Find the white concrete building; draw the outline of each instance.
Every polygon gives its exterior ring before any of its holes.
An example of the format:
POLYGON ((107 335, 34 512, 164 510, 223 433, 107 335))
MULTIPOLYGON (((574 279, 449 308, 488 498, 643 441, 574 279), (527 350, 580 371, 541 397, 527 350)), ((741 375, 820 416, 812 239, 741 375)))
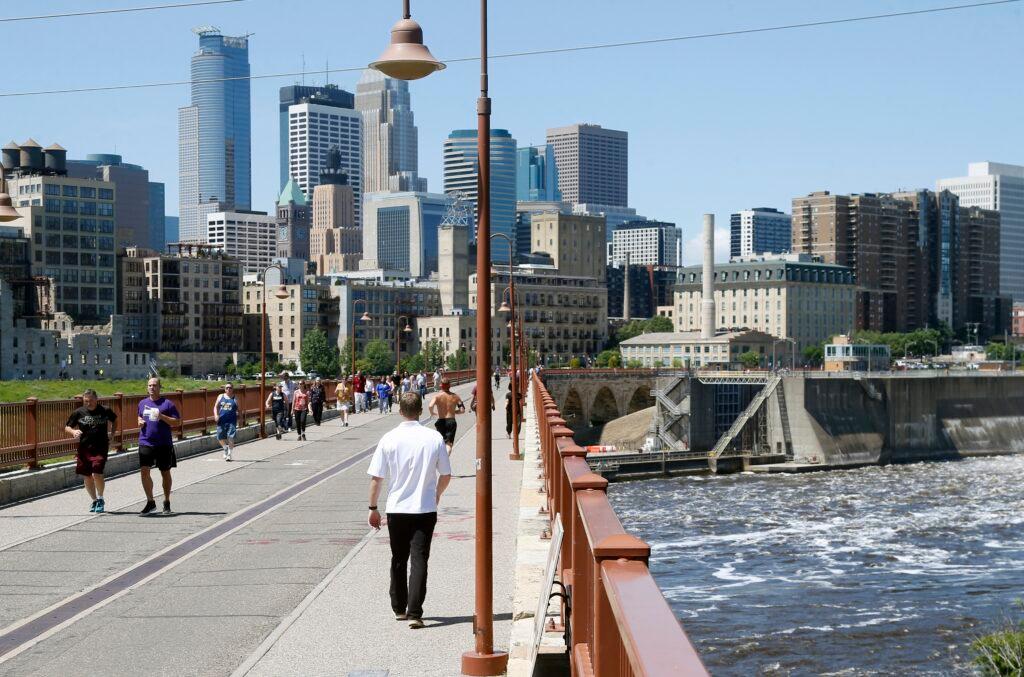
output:
POLYGON ((607 264, 627 263, 627 253, 630 265, 680 266, 682 262, 682 242, 681 233, 675 224, 655 221, 634 221, 619 226, 612 232, 611 241, 608 245, 607 264))
POLYGON ((793 219, 790 215, 773 208, 754 208, 732 214, 730 222, 730 257, 734 259, 759 255, 784 253, 792 250, 791 224, 793 219))
POLYGON ((312 201, 314 188, 319 184, 322 170, 327 167, 328 150, 337 148, 341 157, 340 167, 344 171, 353 190, 356 226, 361 223, 362 187, 362 157, 361 114, 355 110, 311 103, 302 103, 289 106, 288 143, 289 171, 307 198, 312 201))
POLYGON ((243 264, 243 273, 262 273, 273 261, 276 256, 277 240, 276 233, 278 225, 275 217, 264 212, 246 211, 222 211, 212 213, 207 216, 207 233, 206 242, 222 251, 229 257, 238 259, 243 264))
POLYGON ((967 177, 940 179, 937 183, 937 191, 947 190, 958 195, 960 207, 978 207, 999 212, 1001 221, 1000 232, 1000 295, 1012 296, 1015 301, 1024 300, 1024 166, 989 162, 969 163, 967 177))
POLYGON ((624 341, 619 345, 624 364, 638 364, 645 368, 670 367, 682 368, 721 367, 739 364, 741 355, 747 351, 756 354, 763 367, 769 363, 775 337, 758 331, 727 332, 704 339, 700 331, 670 333, 648 333, 624 341))

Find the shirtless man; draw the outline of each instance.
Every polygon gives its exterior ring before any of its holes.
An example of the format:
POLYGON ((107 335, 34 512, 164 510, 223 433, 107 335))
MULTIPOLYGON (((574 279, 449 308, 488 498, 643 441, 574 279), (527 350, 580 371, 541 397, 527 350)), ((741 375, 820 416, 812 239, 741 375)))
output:
POLYGON ((444 377, 441 381, 441 392, 435 395, 429 406, 429 412, 438 418, 434 426, 442 436, 449 455, 451 455, 455 438, 457 426, 455 414, 465 412, 465 405, 459 396, 451 391, 450 380, 444 377))

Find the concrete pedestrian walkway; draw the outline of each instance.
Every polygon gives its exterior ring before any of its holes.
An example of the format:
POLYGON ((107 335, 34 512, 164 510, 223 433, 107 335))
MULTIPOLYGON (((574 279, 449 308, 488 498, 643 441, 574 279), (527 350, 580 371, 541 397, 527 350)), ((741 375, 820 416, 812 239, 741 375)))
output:
MULTIPOLYGON (((383 433, 400 423, 398 415, 357 415, 348 429, 335 420, 309 429, 307 442, 268 439, 238 446, 234 463, 225 463, 218 452, 183 460, 176 469, 172 516, 139 517, 142 495, 137 473, 107 482, 107 514, 95 516, 87 512, 88 497, 79 489, 0 509, 0 675, 232 675, 345 675, 370 670, 379 675, 458 675, 460 653, 473 647, 474 418, 459 416, 460 432, 453 458, 455 478, 443 501, 433 547, 424 630, 412 630, 392 619, 388 597, 389 550, 385 531, 371 534, 366 522, 369 452, 383 433)), ((507 649, 512 596, 515 529, 522 465, 507 460, 510 442, 504 438, 503 393, 494 417, 495 577, 496 644, 507 649)), ((456 388, 465 397, 471 385, 456 388)))
MULTIPOLYGON (((275 677, 286 675, 367 675, 395 677, 458 676, 462 652, 474 649, 473 623, 474 599, 475 427, 458 441, 452 454, 453 480, 441 503, 431 553, 423 629, 413 630, 393 617, 388 598, 390 553, 386 529, 368 535, 304 602, 234 674, 238 676, 275 677)), ((523 463, 508 460, 512 445, 505 433, 504 390, 498 393, 493 421, 494 579, 495 644, 497 649, 508 650, 514 582, 515 544, 523 463)), ((460 428, 471 425, 471 416, 459 417, 460 428)))

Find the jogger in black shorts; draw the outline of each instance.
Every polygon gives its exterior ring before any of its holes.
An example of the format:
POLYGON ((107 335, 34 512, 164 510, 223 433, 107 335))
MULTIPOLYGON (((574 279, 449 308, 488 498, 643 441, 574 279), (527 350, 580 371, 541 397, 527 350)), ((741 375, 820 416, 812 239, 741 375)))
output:
POLYGON ((438 419, 435 423, 435 427, 442 436, 447 447, 450 449, 454 443, 457 429, 457 420, 454 418, 446 418, 444 419, 438 419))
POLYGON ((449 455, 451 455, 455 439, 457 426, 455 415, 466 410, 460 397, 451 391, 449 379, 445 378, 441 382, 441 392, 434 396, 429 406, 430 413, 438 418, 434 426, 444 439, 449 455))

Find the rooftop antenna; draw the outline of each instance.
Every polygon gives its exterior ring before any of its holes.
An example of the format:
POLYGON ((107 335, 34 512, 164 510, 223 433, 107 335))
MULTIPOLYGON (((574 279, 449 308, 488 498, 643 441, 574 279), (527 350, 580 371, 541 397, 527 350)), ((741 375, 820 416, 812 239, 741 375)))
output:
POLYGON ((304 53, 303 52, 301 56, 302 70, 302 85, 305 86, 305 72, 306 68, 305 63, 304 53))
POLYGON ((325 87, 330 84, 329 79, 330 70, 329 69, 329 56, 325 61, 325 87))

